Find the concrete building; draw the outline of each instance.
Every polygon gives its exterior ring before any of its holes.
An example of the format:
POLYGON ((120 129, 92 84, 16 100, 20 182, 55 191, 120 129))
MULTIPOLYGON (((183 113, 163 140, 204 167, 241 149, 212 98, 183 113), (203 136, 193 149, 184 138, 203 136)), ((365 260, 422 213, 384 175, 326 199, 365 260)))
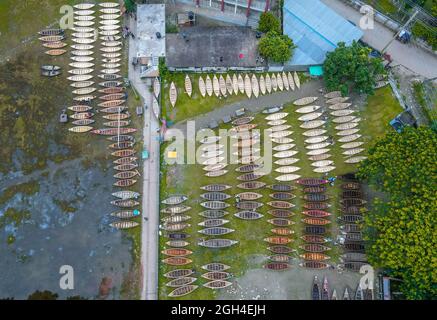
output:
POLYGON ((283 10, 283 32, 289 36, 297 47, 291 60, 284 64, 284 69, 293 70, 305 70, 312 65, 319 65, 323 64, 327 53, 336 49, 338 42, 345 42, 348 46, 354 40, 358 40, 363 36, 363 32, 353 24, 345 19, 318 0, 285 0, 283 10))

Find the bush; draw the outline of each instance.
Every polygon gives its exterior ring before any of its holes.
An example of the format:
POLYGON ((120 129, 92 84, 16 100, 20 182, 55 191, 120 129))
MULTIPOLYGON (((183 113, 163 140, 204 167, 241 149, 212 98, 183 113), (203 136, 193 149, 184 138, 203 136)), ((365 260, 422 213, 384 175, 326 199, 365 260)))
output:
POLYGON ((286 35, 281 35, 273 31, 270 31, 260 40, 259 45, 259 51, 261 55, 265 58, 278 63, 283 63, 289 60, 292 55, 292 51, 295 47, 292 40, 286 35))
POLYGON ((421 22, 416 22, 413 27, 412 29, 412 33, 414 36, 419 38, 425 41, 431 46, 433 50, 437 50, 437 27, 426 26, 421 22))
POLYGON ((270 12, 265 12, 261 14, 258 27, 258 30, 262 32, 266 33, 270 31, 273 31, 279 34, 281 34, 281 24, 278 18, 277 18, 270 12))

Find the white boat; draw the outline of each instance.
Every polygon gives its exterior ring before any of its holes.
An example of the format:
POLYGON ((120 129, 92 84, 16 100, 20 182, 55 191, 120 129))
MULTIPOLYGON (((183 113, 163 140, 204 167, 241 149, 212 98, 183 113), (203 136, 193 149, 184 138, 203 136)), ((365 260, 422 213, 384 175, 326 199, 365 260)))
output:
POLYGON ((304 114, 297 119, 300 121, 311 121, 316 119, 320 117, 323 113, 319 112, 314 112, 312 113, 304 114))
POLYGON ((156 77, 153 82, 153 92, 156 99, 158 99, 159 95, 160 95, 161 87, 160 81, 159 78, 156 77))
POLYGON ((288 82, 292 91, 296 90, 295 89, 295 85, 293 77, 291 73, 289 71, 287 74, 288 82))
POLYGON ((276 160, 274 163, 278 165, 285 166, 291 165, 299 161, 299 159, 297 158, 283 158, 276 160))
POLYGON ((325 124, 326 121, 322 120, 314 120, 312 121, 311 121, 304 123, 300 125, 300 128, 307 129, 312 129, 317 128, 325 124))
POLYGON ((295 174, 283 174, 285 175, 281 175, 275 178, 275 180, 280 181, 292 181, 300 178, 302 176, 295 174))
POLYGON ((73 22, 74 26, 83 27, 89 27, 94 25, 96 23, 92 21, 75 21, 73 22))
POLYGON ((93 52, 88 50, 92 50, 94 47, 93 45, 87 44, 74 44, 70 46, 72 47, 71 48, 75 50, 82 50, 91 52, 93 52))
POLYGON ((278 73, 276 76, 276 79, 278 87, 279 90, 282 91, 284 90, 284 86, 281 74, 278 73))
POLYGON ((100 12, 104 14, 116 14, 120 12, 120 9, 112 7, 107 8, 101 9, 100 8, 100 12))
POLYGON ((103 3, 99 3, 99 7, 100 6, 104 8, 114 8, 119 6, 119 3, 117 2, 101 2, 103 3))
POLYGON ((338 110, 330 112, 330 115, 337 117, 340 117, 347 116, 355 112, 355 110, 347 109, 341 109, 343 110, 338 110))
POLYGON ((286 137, 283 137, 279 138, 271 138, 272 142, 279 144, 288 144, 294 141, 292 138, 286 137))
POLYGON ((75 27, 71 28, 72 31, 82 33, 90 33, 94 32, 95 29, 90 27, 75 27))
POLYGON ((332 155, 328 153, 324 153, 322 154, 309 156, 308 159, 311 161, 319 161, 329 159, 332 155))
POLYGON ((254 98, 258 98, 259 94, 259 84, 257 79, 255 75, 256 74, 253 74, 251 79, 251 83, 253 94, 256 97, 254 98))
POLYGON ((120 20, 112 19, 114 20, 105 20, 101 19, 103 20, 99 21, 99 24, 104 25, 116 25, 120 23, 120 20))
POLYGON ((363 148, 355 148, 351 149, 347 149, 346 151, 342 152, 343 155, 348 156, 354 155, 362 152, 366 149, 363 148))
POLYGON ((67 71, 71 74, 78 75, 83 75, 88 74, 94 71, 94 69, 90 68, 86 68, 82 69, 74 69, 67 71))
POLYGON ((223 75, 220 74, 219 79, 219 86, 221 95, 225 97, 227 96, 227 91, 225 79, 224 80, 223 75))
POLYGON ((89 10, 90 9, 86 10, 76 10, 74 11, 74 15, 83 16, 89 16, 94 14, 96 12, 93 10, 89 10))
POLYGON ((216 75, 214 74, 212 81, 213 91, 216 97, 220 97, 220 84, 218 79, 216 75))
POLYGON ((287 114, 289 113, 283 112, 277 112, 279 113, 274 113, 269 115, 264 118, 269 121, 272 120, 279 120, 284 118, 289 115, 287 114))
POLYGON ((336 133, 338 136, 346 136, 354 134, 359 132, 359 129, 349 129, 345 130, 339 131, 336 133))
POLYGON ((93 16, 74 16, 74 20, 79 21, 91 21, 95 19, 95 17, 93 16))
POLYGON ((294 73, 294 77, 293 77, 295 85, 296 85, 297 89, 300 89, 300 80, 296 71, 294 73))
POLYGON ((279 119, 281 120, 272 120, 267 122, 267 125, 272 126, 277 126, 285 124, 288 121, 284 119, 279 119))
POLYGON ((75 76, 70 76, 66 78, 71 81, 78 82, 86 81, 93 78, 93 76, 91 75, 73 75, 75 76))
POLYGON ((274 92, 276 92, 278 90, 278 86, 276 76, 277 75, 273 74, 271 76, 271 85, 274 92))
POLYGON ((359 124, 356 122, 347 122, 349 123, 344 123, 340 124, 335 127, 336 130, 345 130, 352 129, 358 126, 359 124))
POLYGON ((322 143, 318 143, 306 145, 305 148, 309 150, 322 149, 327 147, 331 144, 328 142, 324 142, 322 143))
POLYGON ((72 33, 71 36, 75 38, 90 38, 94 36, 94 33, 90 33, 74 32, 76 33, 72 33))
POLYGON ((86 62, 71 62, 73 63, 69 63, 69 67, 70 66, 74 68, 90 68, 94 66, 94 63, 86 62))
POLYGON ((170 85, 169 94, 169 99, 172 106, 174 108, 177 101, 177 90, 175 85, 173 81, 172 81, 170 85))
POLYGON ((92 38, 91 39, 89 38, 72 38, 71 40, 76 43, 83 44, 90 44, 95 42, 96 40, 92 38))
POLYGON ((228 73, 226 76, 225 82, 226 84, 226 88, 229 95, 233 95, 234 94, 233 83, 231 78, 228 73))
POLYGON ((314 130, 310 130, 303 132, 303 135, 307 137, 313 137, 325 134, 328 131, 324 129, 312 129, 314 130))
POLYGON ((239 91, 242 95, 243 94, 245 93, 244 80, 240 73, 237 79, 239 91))
POLYGON ((79 4, 73 5, 73 8, 80 10, 88 10, 94 7, 96 5, 94 4, 86 3, 83 3, 79 4))
POLYGON ((156 97, 153 97, 152 104, 152 110, 154 114, 158 121, 160 118, 160 107, 156 97))
POLYGON ((328 139, 330 137, 321 135, 322 136, 317 136, 311 137, 305 140, 304 142, 308 144, 317 144, 322 142, 328 139))
POLYGON ((332 121, 335 123, 344 123, 349 122, 355 119, 357 117, 353 116, 344 116, 342 117, 334 118, 332 121))
POLYGON ((260 75, 259 82, 260 91, 262 95, 265 95, 267 91, 266 90, 266 84, 264 78, 264 76, 262 75, 260 75))
POLYGON ((210 158, 217 157, 223 154, 224 152, 224 150, 217 150, 213 151, 207 152, 201 154, 200 156, 203 158, 210 158))
POLYGON ((334 163, 332 160, 321 160, 319 161, 318 161, 311 163, 311 166, 318 167, 323 167, 328 166, 334 163))
POLYGON ((265 78, 266 90, 269 94, 272 92, 272 86, 271 79, 268 73, 267 73, 265 78))
POLYGON ((356 148, 364 144, 364 142, 360 142, 354 141, 356 142, 352 142, 346 143, 340 146, 343 149, 349 149, 356 148))
POLYGON ((335 98, 329 99, 325 102, 328 104, 334 104, 341 103, 345 102, 349 100, 349 97, 337 97, 335 98))
POLYGON ((86 56, 71 56, 70 59, 76 62, 89 62, 94 60, 94 57, 86 56))
POLYGON ((251 81, 248 75, 246 74, 244 78, 244 86, 245 92, 248 98, 251 98, 252 92, 252 86, 251 81))
POLYGON ((233 74, 232 78, 232 82, 233 90, 235 95, 238 95, 239 91, 238 83, 238 79, 236 75, 237 74, 233 74))
POLYGON ((273 157, 278 158, 286 158, 291 157, 297 154, 298 152, 299 151, 295 151, 287 150, 289 151, 284 151, 278 152, 273 154, 273 157))
POLYGON ((355 156, 357 157, 352 157, 345 160, 345 163, 351 164, 358 163, 368 158, 365 156, 355 156))
POLYGON ((295 172, 300 170, 302 168, 295 166, 282 166, 275 169, 276 172, 286 174, 295 172))
POLYGON ((219 136, 208 136, 210 137, 205 137, 200 140, 199 142, 203 144, 208 144, 215 143, 221 139, 223 137, 219 136))
POLYGON ((184 82, 185 88, 185 90, 188 96, 191 97, 192 93, 192 85, 190 77, 187 75, 186 74, 184 82))
POLYGON ((273 151, 284 151, 289 150, 296 146, 295 144, 280 144, 272 148, 273 151))
POLYGON ((118 25, 101 25, 103 26, 98 26, 99 30, 108 31, 116 30, 120 28, 120 26, 118 25))
POLYGON ((279 131, 283 131, 288 129, 292 127, 291 125, 286 125, 285 124, 281 125, 272 126, 269 128, 265 130, 267 131, 275 132, 279 131))
POLYGON ((289 91, 290 89, 290 88, 287 76, 285 72, 282 72, 282 80, 284 87, 285 90, 289 91))
POLYGON ((220 144, 208 144, 210 145, 205 145, 201 147, 201 151, 207 152, 223 149, 224 147, 224 145, 220 144))
POLYGON ((301 98, 294 101, 293 104, 298 106, 302 106, 307 105, 314 102, 319 98, 317 97, 303 97, 305 98, 301 98))
POLYGON ((341 97, 341 92, 339 91, 333 91, 328 93, 327 93, 323 96, 327 99, 331 99, 339 97, 341 97))
POLYGON ((199 76, 198 84, 200 93, 203 98, 206 96, 206 88, 204 78, 203 80, 202 76, 199 76))
POLYGON ((269 136, 271 138, 281 138, 286 137, 292 134, 294 132, 286 130, 284 131, 278 131, 270 133, 269 136))
POLYGON ((359 134, 352 134, 352 135, 341 137, 343 138, 338 139, 338 142, 344 143, 346 142, 350 142, 355 140, 361 137, 361 135, 359 134))
POLYGON ((206 160, 201 163, 203 165, 213 165, 217 164, 221 162, 226 158, 224 157, 219 157, 215 158, 210 158, 206 160))
POLYGON ((105 20, 114 20, 120 18, 121 15, 119 14, 104 14, 100 16, 100 19, 105 20))
POLYGON ((300 108, 295 111, 298 113, 300 113, 305 114, 314 112, 321 108, 321 106, 313 105, 308 105, 310 106, 305 106, 300 108))
POLYGON ((206 77, 205 83, 207 95, 211 97, 213 93, 213 87, 211 78, 210 78, 208 74, 206 77))
POLYGON ((324 154, 329 152, 331 150, 329 149, 315 149, 317 150, 312 150, 308 152, 307 153, 308 156, 314 156, 324 154))
POLYGON ((331 110, 340 110, 345 109, 351 106, 353 104, 349 103, 338 103, 336 104, 330 105, 329 108, 331 110))
POLYGON ((333 166, 325 166, 323 167, 318 167, 312 170, 315 172, 318 173, 326 173, 331 171, 335 169, 337 167, 333 166))

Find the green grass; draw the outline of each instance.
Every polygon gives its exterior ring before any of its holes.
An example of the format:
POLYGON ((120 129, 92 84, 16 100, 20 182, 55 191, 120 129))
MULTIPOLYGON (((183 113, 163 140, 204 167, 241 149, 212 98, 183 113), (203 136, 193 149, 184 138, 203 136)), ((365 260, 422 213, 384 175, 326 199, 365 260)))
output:
POLYGON ((385 14, 392 14, 396 12, 397 10, 396 6, 393 4, 391 0, 368 0, 364 2, 366 2, 371 5, 376 9, 380 11, 385 14))

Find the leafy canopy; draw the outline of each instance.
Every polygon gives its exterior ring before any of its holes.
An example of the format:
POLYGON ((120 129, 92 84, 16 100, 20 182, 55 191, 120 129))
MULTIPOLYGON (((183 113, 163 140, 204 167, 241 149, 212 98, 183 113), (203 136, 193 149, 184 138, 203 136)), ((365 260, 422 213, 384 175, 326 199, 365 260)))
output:
POLYGON ((332 52, 329 52, 324 63, 324 77, 326 86, 330 91, 339 90, 345 95, 352 91, 356 91, 360 93, 373 94, 376 81, 376 76, 384 72, 381 58, 371 58, 369 55, 372 49, 361 46, 358 42, 354 41, 351 46, 347 46, 342 42, 339 43, 337 48, 332 52))
POLYGON ((292 51, 295 47, 292 40, 286 35, 282 35, 277 33, 273 31, 269 31, 259 42, 259 51, 261 55, 265 58, 278 63, 283 63, 289 60, 292 55, 292 51))
POLYGON ((258 29, 260 31, 266 33, 270 31, 274 31, 279 34, 281 33, 281 29, 280 20, 274 16, 274 14, 270 12, 265 12, 263 13, 262 13, 259 20, 258 29))
POLYGON ((437 190, 436 177, 437 154, 436 150, 437 142, 437 134, 429 128, 423 127, 416 129, 408 127, 400 134, 393 131, 377 142, 375 146, 370 149, 368 158, 360 165, 358 175, 361 179, 367 179, 377 190, 385 192, 389 195, 389 200, 384 202, 376 198, 372 210, 365 216, 365 231, 369 241, 368 253, 370 262, 375 266, 386 268, 396 277, 400 277, 404 280, 402 290, 408 299, 425 299, 437 296, 437 234, 436 230, 437 220, 437 190))

